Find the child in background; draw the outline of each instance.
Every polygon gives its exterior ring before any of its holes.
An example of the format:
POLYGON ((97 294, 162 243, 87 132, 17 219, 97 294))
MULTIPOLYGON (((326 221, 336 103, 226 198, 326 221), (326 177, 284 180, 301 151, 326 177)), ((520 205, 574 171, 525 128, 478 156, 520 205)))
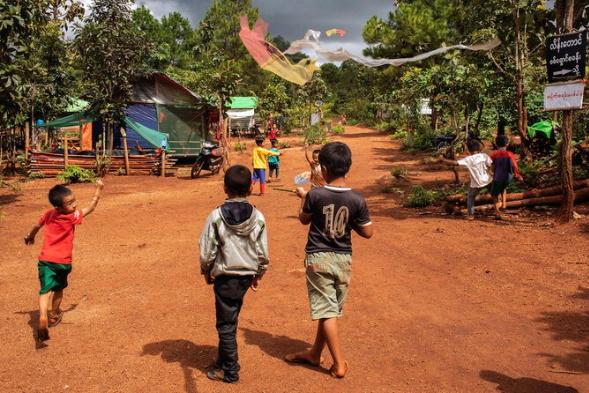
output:
POLYGON ((475 207, 475 201, 476 197, 482 189, 492 182, 492 178, 490 175, 489 170, 492 166, 492 162, 490 158, 487 154, 481 152, 483 146, 482 143, 476 140, 471 140, 467 142, 467 147, 471 155, 457 161, 447 159, 440 155, 440 160, 445 163, 456 166, 464 166, 469 170, 471 181, 467 201, 467 208, 468 214, 467 218, 471 220, 474 219, 475 207))
MULTIPOLYGON (((269 172, 269 182, 275 170, 276 175, 275 178, 276 181, 280 181, 279 174, 279 170, 280 158, 277 156, 269 156, 268 158, 269 172)), ((278 142, 276 139, 271 141, 272 145, 272 148, 268 151, 272 152, 281 154, 280 153, 278 149, 278 142)))
POLYGON ((509 140, 506 135, 498 135, 496 138, 496 144, 499 149, 491 154, 491 158, 493 165, 493 182, 491 190, 491 194, 493 199, 495 214, 496 219, 502 219, 502 215, 499 209, 501 206, 503 209, 507 208, 507 202, 506 198, 507 194, 507 189, 513 178, 513 175, 521 181, 524 181, 520 174, 515 158, 512 152, 506 150, 509 140))
POLYGON ((72 269, 72 255, 75 226, 82 224, 82 219, 94 211, 98 203, 104 184, 99 179, 96 183, 96 190, 89 207, 76 211, 77 203, 76 198, 70 189, 61 185, 54 186, 49 192, 49 201, 55 207, 47 211, 29 233, 24 238, 25 244, 30 245, 34 244, 35 236, 44 225, 44 239, 38 262, 38 270, 40 283, 39 302, 40 313, 36 339, 41 342, 49 339, 48 327, 55 326, 61 322, 64 313, 59 309, 63 298, 63 291, 68 285, 67 278, 72 269), (50 301, 53 307, 49 310, 50 301))
POLYGON ((277 141, 277 136, 279 132, 275 123, 272 127, 268 134, 268 138, 270 141, 271 142, 277 141))
POLYGON ((248 202, 247 198, 251 193, 253 187, 250 182, 251 174, 248 168, 240 165, 230 167, 226 172, 224 179, 224 192, 228 195, 225 203, 209 215, 199 239, 201 273, 205 276, 206 283, 214 285, 216 316, 216 324, 219 340, 218 357, 214 370, 207 373, 208 379, 230 383, 239 381, 239 370, 236 335, 239 315, 245 294, 250 287, 256 292, 259 288, 261 279, 269 264, 266 226, 264 215, 248 202))
POLYGON ((286 355, 285 361, 295 363, 302 363, 319 366, 323 359, 321 355, 327 343, 334 362, 330 370, 331 377, 342 378, 346 375, 348 364, 342 357, 338 328, 338 318, 342 316, 342 312, 351 276, 352 252, 351 235, 352 229, 364 238, 369 238, 374 234, 366 202, 363 196, 347 187, 345 177, 352 164, 351 150, 342 142, 333 142, 325 145, 318 156, 327 185, 306 192, 301 188, 297 188, 297 195, 302 199, 299 211, 299 220, 304 225, 310 225, 305 259, 306 277, 312 320, 319 320, 314 346, 309 350, 286 355))
POLYGON ((314 150, 312 154, 312 159, 309 158, 308 151, 309 144, 306 141, 304 150, 305 152, 305 157, 308 162, 310 166, 311 172, 310 179, 311 187, 314 188, 322 187, 326 185, 326 183, 322 175, 321 166, 319 162, 319 156, 320 150, 314 150))
POLYGON ((265 193, 265 188, 267 161, 267 156, 280 156, 279 151, 278 153, 267 150, 262 147, 264 142, 264 137, 257 137, 255 140, 257 146, 254 148, 252 156, 253 168, 252 186, 255 185, 259 178, 260 181, 260 196, 263 196, 265 193))

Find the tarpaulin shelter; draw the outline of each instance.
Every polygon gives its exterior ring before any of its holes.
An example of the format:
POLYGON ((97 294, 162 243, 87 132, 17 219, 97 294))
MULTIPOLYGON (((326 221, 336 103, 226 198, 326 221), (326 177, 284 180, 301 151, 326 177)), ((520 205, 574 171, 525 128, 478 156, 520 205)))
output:
POLYGON ((531 138, 535 138, 537 133, 540 133, 545 135, 547 139, 551 138, 553 131, 553 127, 558 126, 558 123, 553 121, 543 121, 534 124, 528 127, 528 133, 531 138))
POLYGON ((237 128, 248 129, 254 125, 255 121, 255 111, 258 101, 257 97, 231 97, 231 103, 227 104, 228 108, 227 115, 231 120, 231 128, 237 128))

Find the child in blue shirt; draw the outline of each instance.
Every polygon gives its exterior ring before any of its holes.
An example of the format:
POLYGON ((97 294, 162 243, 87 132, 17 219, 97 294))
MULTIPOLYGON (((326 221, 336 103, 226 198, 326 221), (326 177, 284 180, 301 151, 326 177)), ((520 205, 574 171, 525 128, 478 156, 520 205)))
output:
MULTIPOLYGON (((269 156, 268 158, 269 172, 269 178, 271 178, 275 170, 275 174, 276 172, 275 180, 279 181, 280 180, 279 175, 279 169, 280 160, 279 156, 269 156)), ((275 153, 279 153, 278 146, 278 141, 275 139, 271 141, 272 143, 272 148, 268 150, 275 153)))

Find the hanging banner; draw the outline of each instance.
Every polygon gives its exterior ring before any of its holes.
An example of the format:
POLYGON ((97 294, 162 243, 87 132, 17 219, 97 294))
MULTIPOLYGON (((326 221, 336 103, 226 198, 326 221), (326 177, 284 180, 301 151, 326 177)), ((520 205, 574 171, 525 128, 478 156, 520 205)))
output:
POLYGON ((587 31, 583 31, 570 34, 547 37, 546 50, 547 59, 546 60, 549 83, 573 80, 579 80, 585 78, 586 51, 587 31))
POLYGON ((546 86, 544 94, 544 110, 554 110, 578 109, 582 108, 583 100, 583 94, 585 86, 583 82, 576 81, 574 82, 555 84, 550 84, 546 86))

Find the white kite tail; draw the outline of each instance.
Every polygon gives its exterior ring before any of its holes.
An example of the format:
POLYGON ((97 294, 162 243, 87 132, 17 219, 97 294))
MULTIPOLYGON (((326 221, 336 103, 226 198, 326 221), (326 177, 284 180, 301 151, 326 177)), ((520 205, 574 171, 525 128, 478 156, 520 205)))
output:
POLYGON ((497 38, 482 44, 470 45, 462 45, 462 44, 444 47, 439 48, 410 58, 384 59, 370 59, 354 55, 342 48, 335 50, 328 50, 322 47, 319 42, 320 32, 309 29, 303 38, 293 42, 284 54, 293 54, 301 52, 303 48, 311 48, 319 55, 333 62, 338 61, 344 61, 350 59, 369 67, 378 67, 384 65, 400 66, 406 63, 423 60, 432 56, 451 50, 468 50, 473 51, 492 50, 501 44, 501 40, 497 38), (311 38, 315 39, 312 42, 311 38))

